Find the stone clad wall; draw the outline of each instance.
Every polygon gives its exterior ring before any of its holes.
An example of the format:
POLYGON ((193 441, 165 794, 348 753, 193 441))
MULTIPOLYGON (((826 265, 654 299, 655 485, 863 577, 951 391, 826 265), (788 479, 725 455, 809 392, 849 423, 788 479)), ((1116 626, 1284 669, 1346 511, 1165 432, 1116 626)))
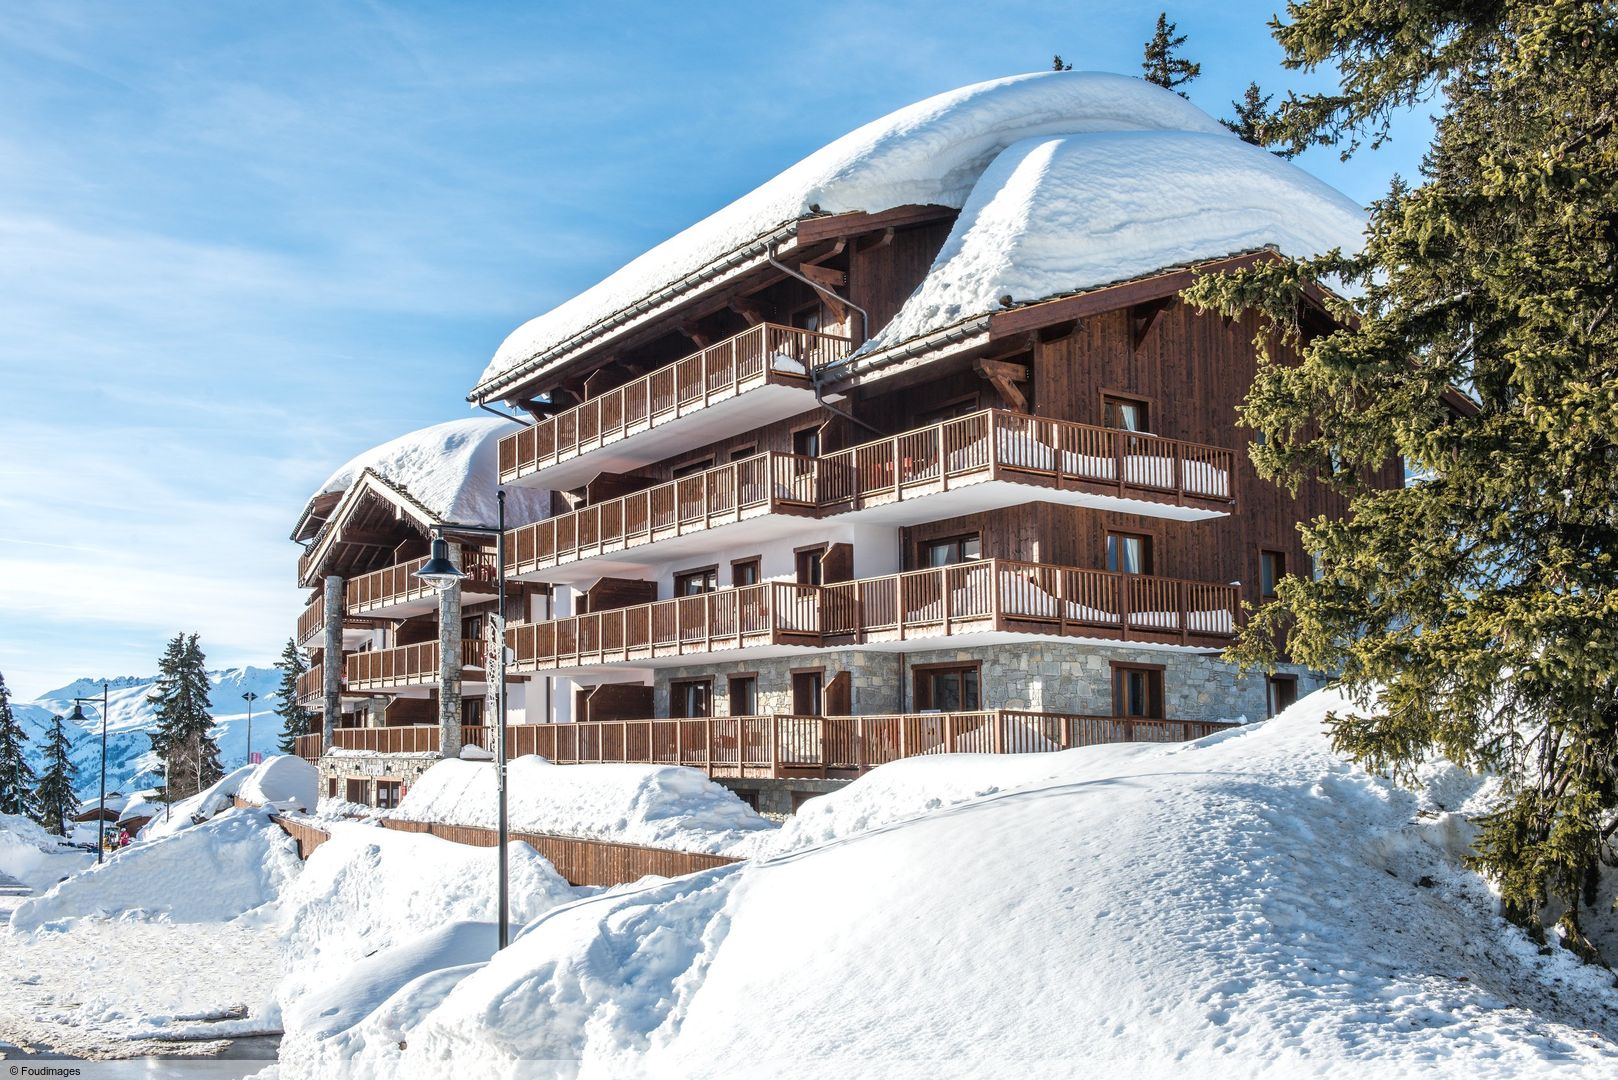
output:
POLYGON ((407 790, 429 769, 443 759, 436 754, 409 753, 405 754, 389 754, 365 752, 328 752, 318 761, 319 783, 318 795, 322 798, 327 798, 330 778, 338 779, 338 798, 346 798, 346 782, 354 777, 367 781, 367 801, 374 804, 375 796, 374 782, 378 779, 400 780, 407 790))

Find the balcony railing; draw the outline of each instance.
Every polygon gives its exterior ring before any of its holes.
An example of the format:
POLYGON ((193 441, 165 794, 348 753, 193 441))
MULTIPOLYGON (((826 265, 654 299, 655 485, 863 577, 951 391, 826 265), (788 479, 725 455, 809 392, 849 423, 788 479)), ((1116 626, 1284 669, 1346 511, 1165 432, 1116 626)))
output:
MULTIPOLYGON (((350 692, 380 690, 437 683, 439 675, 439 645, 436 640, 398 647, 350 654, 345 659, 345 687, 350 692)), ((464 639, 461 643, 462 667, 482 667, 484 660, 484 644, 482 640, 464 639)))
POLYGON ((299 704, 308 707, 322 702, 324 690, 324 672, 323 665, 316 664, 308 670, 298 675, 296 682, 296 697, 299 704))
POLYGON ((506 633, 518 670, 565 668, 773 645, 831 646, 992 631, 1128 640, 1187 645, 1221 645, 1234 634, 1240 609, 1237 586, 1001 560, 984 560, 823 586, 774 582, 511 627, 506 633))
POLYGON ((324 597, 318 597, 299 614, 296 629, 296 642, 301 647, 306 646, 321 636, 325 624, 324 597))
MULTIPOLYGON (((850 777, 899 758, 938 753, 1034 753, 1105 743, 1190 741, 1236 725, 1220 722, 1113 717, 1007 710, 957 713, 819 717, 797 716, 761 716, 516 725, 507 728, 507 755, 538 754, 560 764, 615 762, 674 765, 698 768, 720 777, 850 777)), ((462 741, 493 749, 492 728, 464 726, 462 741)))
POLYGON ((777 453, 764 453, 513 530, 508 533, 508 572, 527 573, 564 563, 631 548, 768 513, 814 513, 817 503, 815 484, 816 459, 777 453))
POLYGON ((295 751, 296 755, 312 763, 317 762, 322 755, 323 749, 323 736, 319 733, 301 735, 295 737, 295 751))
POLYGON ((806 386, 810 371, 845 356, 850 342, 845 338, 765 322, 542 421, 499 442, 500 481, 504 484, 769 383, 795 382, 806 386))
MULTIPOLYGON (((432 598, 436 595, 431 585, 414 576, 427 560, 421 557, 372 572, 350 580, 345 587, 346 608, 349 615, 376 612, 407 603, 432 598)), ((463 589, 484 588, 492 592, 499 572, 494 551, 462 546, 459 565, 467 577, 463 581, 463 589)))

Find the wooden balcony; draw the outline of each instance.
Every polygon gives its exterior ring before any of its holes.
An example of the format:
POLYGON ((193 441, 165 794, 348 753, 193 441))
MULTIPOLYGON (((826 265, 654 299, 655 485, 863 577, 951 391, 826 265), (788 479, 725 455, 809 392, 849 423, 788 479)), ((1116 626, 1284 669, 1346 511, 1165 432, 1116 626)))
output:
POLYGON ((318 762, 323 752, 323 736, 319 733, 295 736, 295 751, 296 755, 312 763, 318 762))
MULTIPOLYGON (((439 679, 439 646, 437 640, 404 646, 350 654, 345 658, 345 692, 376 692, 411 687, 436 685, 439 679)), ((484 643, 480 640, 462 640, 461 647, 463 668, 477 668, 479 682, 484 661, 484 643)))
MULTIPOLYGON (((430 585, 414 575, 427 562, 426 557, 420 557, 351 579, 345 585, 345 604, 348 615, 374 615, 385 614, 391 618, 404 618, 436 610, 437 594, 430 585)), ((493 550, 462 546, 459 564, 467 576, 462 583, 463 597, 476 594, 493 595, 497 593, 498 564, 493 550)))
POLYGON ((670 667, 670 658, 743 649, 786 650, 808 647, 877 646, 896 652, 896 643, 935 637, 971 638, 978 645, 1052 636, 1212 648, 1228 644, 1239 621, 1239 589, 1231 585, 999 560, 985 560, 823 586, 771 582, 507 628, 517 671, 583 668, 624 662, 670 667))
POLYGON ((299 705, 306 707, 323 707, 324 681, 324 670, 322 665, 316 664, 298 676, 296 682, 296 698, 299 705))
MULTIPOLYGON (((764 453, 513 530, 507 533, 507 571, 514 576, 538 572, 586 559, 606 557, 650 544, 697 536, 720 526, 772 515, 814 515, 817 511, 815 484, 816 459, 777 453, 764 453)), ((659 553, 660 559, 678 554, 681 544, 666 543, 659 553)), ((594 567, 589 573, 599 576, 612 568, 594 567)), ((790 517, 777 525, 798 528, 790 517)))
MULTIPOLYGON (((912 756, 943 753, 1035 753, 1106 743, 1188 741, 1236 726, 1218 722, 1114 717, 1008 710, 974 712, 821 717, 761 716, 516 725, 507 728, 507 755, 538 754, 560 764, 619 762, 672 765, 702 769, 715 777, 812 778, 851 778, 885 763, 912 756)), ((463 727, 463 741, 493 749, 493 728, 463 727)))
POLYGON ((295 641, 299 647, 305 647, 321 638, 325 625, 323 597, 318 597, 300 613, 297 621, 295 641))
POLYGON ((846 355, 850 342, 844 338, 765 322, 546 419, 499 441, 500 482, 512 485, 544 471, 543 485, 565 490, 601 471, 621 472, 656 461, 680 450, 683 441, 693 446, 723 438, 797 413, 814 406, 809 372, 846 355), (592 460, 566 467, 585 454, 592 460))

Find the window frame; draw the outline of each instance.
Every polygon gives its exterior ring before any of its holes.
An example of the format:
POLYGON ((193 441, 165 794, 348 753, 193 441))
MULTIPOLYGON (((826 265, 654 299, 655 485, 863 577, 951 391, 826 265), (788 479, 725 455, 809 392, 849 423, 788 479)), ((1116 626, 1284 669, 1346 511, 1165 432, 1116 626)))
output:
POLYGON ((1100 425, 1108 430, 1124 431, 1142 435, 1155 434, 1155 403, 1153 399, 1144 395, 1109 389, 1103 389, 1100 393, 1100 425), (1115 427, 1108 423, 1109 405, 1115 403, 1137 406, 1140 410, 1143 426, 1137 429, 1115 427))
POLYGON ((1257 550, 1258 563, 1255 584, 1258 597, 1262 602, 1277 599, 1276 588, 1282 578, 1287 575, 1287 552, 1282 548, 1266 545, 1260 545, 1257 550), (1279 562, 1279 572, 1275 575, 1271 590, 1266 593, 1265 574, 1267 559, 1273 557, 1279 562))
POLYGON ((822 437, 823 423, 816 423, 793 429, 790 433, 791 454, 798 457, 819 458, 823 455, 822 437), (798 448, 799 437, 808 434, 814 439, 815 448, 813 453, 805 453, 798 448))
POLYGON ((1109 661, 1113 717, 1121 719, 1166 719, 1166 666, 1131 662, 1109 661), (1125 694, 1120 695, 1120 677, 1136 674, 1147 676, 1147 712, 1140 714, 1127 712, 1127 681, 1124 685, 1125 694))
POLYGON ((982 530, 973 530, 934 538, 919 539, 915 541, 916 569, 930 569, 983 560, 982 530), (955 544, 961 557, 953 561, 941 564, 935 564, 928 562, 925 554, 929 549, 946 544, 955 544), (959 550, 967 540, 976 541, 978 549, 978 555, 969 557, 959 550))
POLYGON ((1156 547, 1157 533, 1151 530, 1133 529, 1117 529, 1108 527, 1103 529, 1103 564, 1109 573, 1128 573, 1140 576, 1154 576, 1157 571, 1156 547), (1113 566, 1111 541, 1115 537, 1119 537, 1143 540, 1144 569, 1137 572, 1118 569, 1113 566))
POLYGON ((704 457, 697 457, 670 467, 670 480, 684 479, 707 471, 717 466, 714 455, 710 454, 704 457))
POLYGON ((713 676, 700 676, 669 680, 669 718, 674 719, 704 719, 713 717, 713 676), (693 715, 686 711, 689 701, 684 695, 685 690, 701 688, 705 696, 706 712, 693 715), (680 702, 679 709, 676 708, 676 701, 680 702))
MULTIPOLYGON (((977 704, 969 707, 964 706, 952 712, 984 712, 983 698, 982 661, 952 661, 945 662, 911 665, 911 691, 913 708, 918 712, 936 711, 946 712, 934 702, 932 679, 940 675, 953 672, 964 676, 968 671, 975 677, 977 704), (927 688, 927 694, 922 694, 924 684, 927 688)), ((965 695, 965 684, 963 680, 961 687, 963 699, 965 695)))
POLYGON ((1298 678, 1295 674, 1271 674, 1266 676, 1266 718, 1272 717, 1298 701, 1298 678), (1277 708, 1277 689, 1283 686, 1289 688, 1290 700, 1285 704, 1277 708))
POLYGON ((978 412, 983 411, 980 392, 975 391, 945 401, 933 407, 916 411, 913 415, 913 427, 921 427, 934 426, 978 412), (962 410, 963 405, 969 406, 962 410))
POLYGON ((672 586, 674 599, 706 595, 719 590, 718 571, 720 565, 716 563, 706 566, 696 567, 674 572, 672 586), (712 580, 712 587, 694 593, 682 591, 682 582, 701 575, 712 580))
POLYGON ((820 585, 824 583, 824 558, 830 546, 826 541, 818 544, 804 546, 793 549, 794 561, 794 581, 798 584, 820 585), (815 566, 814 581, 803 581, 802 566, 801 561, 804 555, 815 554, 815 566))
POLYGON ((792 716, 825 716, 826 667, 822 666, 789 669, 789 683, 792 701, 792 716), (811 710, 799 710, 798 678, 813 676, 817 681, 817 698, 811 710))
POLYGON ((758 701, 758 672, 754 671, 729 673, 726 677, 726 701, 727 715, 734 716, 757 715, 758 701), (738 682, 747 682, 752 684, 751 692, 752 700, 750 709, 744 712, 738 712, 735 706, 735 687, 738 682))
POLYGON ((404 785, 402 779, 390 777, 379 777, 374 781, 373 790, 373 805, 379 809, 396 809, 404 794, 404 785), (384 789, 388 789, 394 801, 384 804, 383 795, 384 789))
POLYGON ((762 572, 762 555, 756 555, 730 560, 732 588, 745 588, 762 584, 764 580, 762 572), (752 566, 755 571, 755 581, 747 583, 741 582, 738 578, 738 570, 746 566, 752 566))

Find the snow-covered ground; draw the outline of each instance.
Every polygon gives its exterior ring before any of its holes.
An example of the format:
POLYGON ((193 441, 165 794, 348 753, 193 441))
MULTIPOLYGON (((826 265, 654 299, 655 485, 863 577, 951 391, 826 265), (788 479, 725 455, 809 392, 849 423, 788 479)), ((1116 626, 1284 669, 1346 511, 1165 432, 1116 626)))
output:
MULTIPOLYGON (((1537 947, 1497 917, 1490 891, 1458 862, 1481 784, 1452 768, 1429 769, 1425 791, 1406 793, 1351 766, 1329 751, 1321 719, 1340 699, 1322 692, 1273 720, 1190 744, 1089 748, 1035 758, 913 759, 813 803, 799 824, 776 835, 782 853, 676 880, 626 887, 549 910, 488 964, 441 969, 408 986, 343 1035, 301 1042, 293 1075, 429 1076, 453 1069, 482 1075, 697 1076, 802 1074, 871 1076, 1184 1075, 1213 1076, 1618 1075, 1618 995, 1610 972, 1537 947)), ((451 956, 454 942, 418 942, 417 948, 451 956)))

